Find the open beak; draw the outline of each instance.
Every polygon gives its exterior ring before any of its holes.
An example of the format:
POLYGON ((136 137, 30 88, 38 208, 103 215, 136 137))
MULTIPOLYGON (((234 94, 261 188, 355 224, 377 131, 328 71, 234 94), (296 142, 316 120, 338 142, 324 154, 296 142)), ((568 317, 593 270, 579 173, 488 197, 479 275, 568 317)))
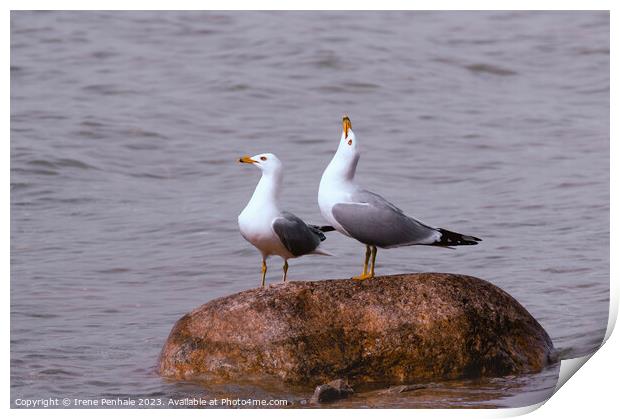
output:
POLYGON ((342 121, 343 127, 343 131, 346 139, 348 136, 348 132, 351 128, 351 122, 348 116, 346 115, 344 115, 342 121))
POLYGON ((244 163, 249 164, 257 163, 257 161, 253 160, 251 157, 246 155, 246 156, 241 157, 239 160, 240 163, 244 163))

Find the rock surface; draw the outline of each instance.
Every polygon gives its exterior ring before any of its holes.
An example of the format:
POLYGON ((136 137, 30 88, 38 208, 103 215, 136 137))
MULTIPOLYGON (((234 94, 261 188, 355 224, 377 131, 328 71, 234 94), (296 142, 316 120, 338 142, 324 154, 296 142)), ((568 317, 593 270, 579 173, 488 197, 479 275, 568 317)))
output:
POLYGON ((512 297, 492 284, 470 276, 436 273, 383 276, 359 283, 349 280, 294 282, 249 290, 211 301, 184 316, 175 324, 160 355, 159 371, 162 376, 184 379, 209 377, 230 380, 264 376, 278 377, 287 382, 313 386, 342 376, 352 384, 376 382, 390 384, 453 378, 508 375, 540 371, 549 361, 553 350, 552 342, 540 324, 512 297))

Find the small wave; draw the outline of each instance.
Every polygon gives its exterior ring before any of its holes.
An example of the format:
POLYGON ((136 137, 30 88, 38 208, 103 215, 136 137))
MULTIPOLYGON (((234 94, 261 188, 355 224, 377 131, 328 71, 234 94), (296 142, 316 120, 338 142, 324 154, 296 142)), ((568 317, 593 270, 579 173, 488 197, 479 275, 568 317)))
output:
POLYGON ((610 55, 610 49, 608 48, 584 48, 576 51, 577 54, 582 55, 610 55))
POLYGON ((220 31, 212 29, 206 28, 190 28, 184 27, 186 28, 182 28, 178 31, 177 31, 175 35, 182 36, 208 36, 216 34, 220 32, 220 31))
POLYGON ((581 289, 586 289, 591 288, 598 287, 598 284, 594 283, 584 283, 580 284, 574 285, 574 288, 581 289))
POLYGON ((358 89, 375 89, 380 88, 380 86, 376 84, 372 83, 362 82, 345 82, 343 85, 347 87, 358 89))
POLYGON ((121 313, 121 310, 110 308, 109 309, 105 309, 101 311, 102 313, 109 314, 114 314, 121 313))
POLYGON ((127 144, 123 146, 126 148, 132 150, 142 151, 147 150, 155 150, 159 148, 158 145, 150 143, 136 143, 134 144, 127 144))
POLYGON ((44 38, 39 41, 40 42, 46 44, 59 44, 64 42, 65 41, 61 38, 56 37, 53 37, 49 38, 44 38))
POLYGON ((31 160, 33 161, 29 161, 28 164, 36 166, 39 166, 53 168, 56 166, 52 163, 44 160, 31 160))
POLYGON ((229 86, 224 90, 235 92, 248 90, 251 88, 250 85, 243 83, 238 83, 229 86))
POLYGON ((131 89, 124 89, 116 85, 110 84, 92 84, 94 85, 89 85, 82 88, 85 91, 98 94, 107 96, 126 95, 138 94, 138 91, 131 89))
POLYGON ((568 181, 560 183, 556 186, 559 188, 573 188, 578 187, 591 186, 599 184, 599 182, 593 181, 575 182, 568 181))
POLYGON ((89 120, 85 120, 80 123, 81 126, 90 127, 102 127, 105 125, 102 123, 97 121, 89 120))
POLYGON ((453 39, 447 40, 447 44, 455 46, 466 45, 489 45, 496 44, 499 42, 497 38, 491 38, 485 39, 479 38, 481 39, 453 39))
POLYGON ((27 317, 32 318, 43 319, 47 319, 58 318, 59 316, 55 314, 45 313, 36 313, 16 312, 11 313, 14 314, 18 314, 27 317))
POLYGON ((44 26, 40 27, 33 27, 17 28, 13 28, 11 31, 13 35, 24 34, 29 34, 27 35, 38 33, 48 33, 53 31, 53 27, 49 26, 44 26))
POLYGON ((78 197, 74 198, 67 198, 47 197, 42 197, 37 200, 37 202, 49 203, 70 204, 75 205, 89 203, 95 200, 91 198, 82 198, 78 197))
POLYGON ((53 170, 34 169, 16 168, 12 168, 11 171, 12 173, 29 174, 38 175, 53 176, 58 175, 58 172, 53 170))
POLYGON ((430 60, 433 62, 438 62, 436 63, 455 65, 460 65, 460 63, 455 59, 451 57, 446 57, 438 56, 440 57, 435 57, 430 60))
POLYGON ((362 82, 346 82, 336 85, 325 85, 318 88, 319 91, 330 93, 364 93, 372 91, 381 87, 377 84, 362 82))
POLYGON ((151 173, 130 173, 129 176, 136 178, 159 179, 169 179, 169 176, 151 173))
POLYGON ((105 274, 116 273, 123 273, 130 272, 130 269, 126 268, 108 268, 110 269, 97 270, 96 272, 105 274))
POLYGON ((26 189, 30 187, 31 185, 30 183, 20 182, 12 182, 10 187, 11 189, 11 191, 17 191, 26 189))
MULTIPOLYGON (((472 144, 472 147, 477 150, 493 150, 496 148, 492 145, 488 144, 472 144)), ((496 169, 497 167, 497 163, 494 168, 491 163, 486 165, 483 165, 478 168, 480 170, 492 169, 496 169)))
POLYGON ((47 160, 37 159, 27 162, 28 165, 47 168, 54 169, 63 168, 70 167, 68 168, 91 169, 96 169, 95 167, 88 164, 79 160, 68 158, 62 158, 54 160, 47 160))
POLYGON ((435 116, 431 115, 423 114, 425 115, 420 115, 418 118, 421 120, 435 120, 436 118, 435 116))
POLYGON ((540 210, 546 208, 546 206, 541 204, 526 204, 528 205, 523 205, 519 207, 519 209, 526 210, 540 210))
POLYGON ((125 130, 121 131, 121 135, 125 135, 133 137, 153 138, 162 139, 168 139, 168 137, 158 132, 146 130, 145 129, 133 127, 134 128, 129 128, 125 130))
POLYGON ((74 376, 78 376, 78 374, 58 368, 49 368, 38 372, 38 374, 45 375, 55 375, 74 376))
POLYGON ((94 139, 102 139, 107 138, 102 133, 91 130, 77 130, 79 131, 74 131, 72 134, 80 138, 94 139))
POLYGON ((338 57, 334 56, 325 56, 314 61, 312 64, 318 68, 325 69, 340 69, 342 66, 342 62, 338 57))
POLYGON ((19 122, 31 122, 33 119, 44 120, 60 121, 68 119, 68 116, 61 114, 56 114, 45 111, 34 110, 27 113, 23 113, 15 114, 11 115, 12 121, 19 122))
POLYGON ((541 270, 541 272, 552 273, 556 273, 560 274, 565 273, 580 273, 587 272, 591 270, 590 268, 558 268, 552 267, 550 268, 545 268, 541 270))
POLYGON ((466 69, 474 73, 485 73, 500 76, 510 76, 518 74, 518 73, 509 69, 489 64, 479 63, 464 66, 466 69))
POLYGON ((118 53, 111 51, 96 51, 91 54, 93 58, 101 60, 113 57, 118 55, 118 53))

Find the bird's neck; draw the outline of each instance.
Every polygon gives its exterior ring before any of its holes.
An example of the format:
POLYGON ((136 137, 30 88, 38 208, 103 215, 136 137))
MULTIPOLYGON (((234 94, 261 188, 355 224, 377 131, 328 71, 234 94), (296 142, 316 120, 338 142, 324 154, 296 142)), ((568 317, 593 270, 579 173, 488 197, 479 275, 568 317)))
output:
POLYGON ((339 149, 334 156, 324 172, 323 178, 344 183, 352 183, 355 176, 356 169, 359 158, 359 155, 347 155, 341 154, 340 149, 339 149))
POLYGON ((249 205, 255 205, 259 206, 272 205, 276 208, 278 207, 280 192, 282 181, 282 174, 279 172, 271 172, 269 173, 263 173, 261 178, 257 185, 250 201, 249 205))

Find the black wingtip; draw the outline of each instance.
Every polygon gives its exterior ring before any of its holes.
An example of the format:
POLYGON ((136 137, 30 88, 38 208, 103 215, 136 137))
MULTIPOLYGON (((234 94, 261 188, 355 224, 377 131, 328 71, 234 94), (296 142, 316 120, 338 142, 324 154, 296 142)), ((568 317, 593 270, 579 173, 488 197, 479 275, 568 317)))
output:
POLYGON ((335 231, 335 228, 329 225, 321 226, 317 225, 309 224, 309 226, 320 231, 325 232, 335 231))
POLYGON ((326 236, 322 233, 326 232, 333 231, 336 229, 333 227, 328 225, 326 226, 321 226, 310 224, 308 224, 308 225, 320 239, 322 241, 326 240, 326 236))
POLYGON ((442 246, 449 246, 472 245, 476 245, 483 240, 473 236, 465 235, 447 230, 440 228, 437 230, 441 233, 441 237, 439 241, 435 243, 435 245, 442 246))

